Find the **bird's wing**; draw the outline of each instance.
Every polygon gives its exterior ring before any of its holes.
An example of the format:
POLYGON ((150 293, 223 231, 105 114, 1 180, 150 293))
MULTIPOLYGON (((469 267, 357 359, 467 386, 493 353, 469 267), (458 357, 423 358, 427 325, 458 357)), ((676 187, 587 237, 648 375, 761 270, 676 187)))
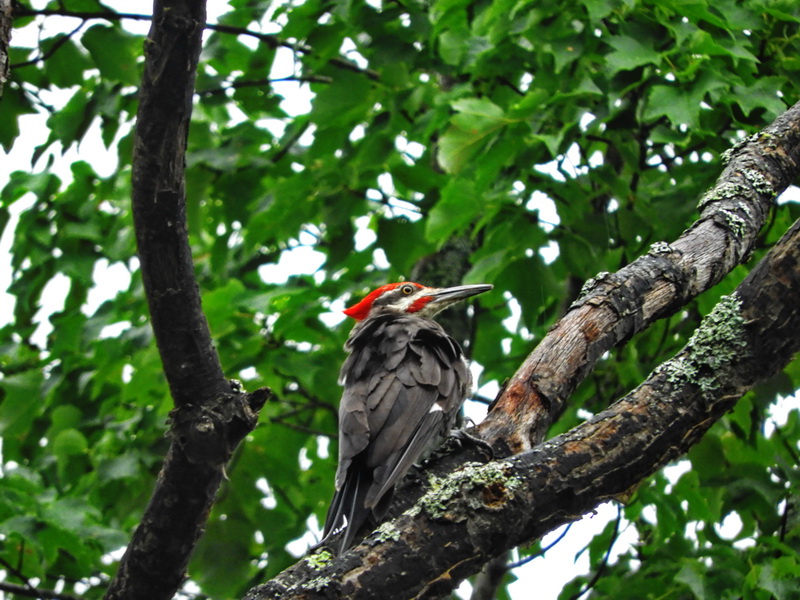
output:
POLYGON ((414 317, 391 317, 366 320, 356 327, 346 345, 350 353, 341 370, 340 379, 344 388, 339 410, 340 429, 339 462, 336 478, 336 492, 326 519, 325 537, 347 524, 345 549, 371 512, 376 516, 386 502, 382 503, 397 481, 446 430, 462 403, 469 381, 469 375, 459 347, 435 322, 414 317))
POLYGON ((446 431, 463 400, 468 375, 460 350, 439 326, 430 321, 412 318, 401 320, 385 329, 388 335, 395 328, 402 328, 405 336, 390 336, 398 342, 384 347, 391 349, 391 354, 385 355, 384 363, 392 367, 378 370, 373 374, 367 401, 370 442, 366 450, 366 465, 373 469, 374 484, 370 489, 365 501, 368 507, 375 507, 398 480, 446 431))
POLYGON ((345 388, 339 407, 339 440, 338 465, 335 482, 335 486, 338 491, 344 484, 347 473, 353 459, 368 447, 370 440, 370 426, 368 414, 366 386, 364 382, 354 382, 345 388))
POLYGON ((374 470, 374 485, 370 487, 364 500, 365 506, 372 508, 377 506, 381 501, 393 488, 396 483, 431 445, 432 441, 439 439, 445 427, 445 416, 442 410, 435 411, 431 410, 423 418, 414 432, 410 435, 406 446, 397 450, 385 464, 374 470))

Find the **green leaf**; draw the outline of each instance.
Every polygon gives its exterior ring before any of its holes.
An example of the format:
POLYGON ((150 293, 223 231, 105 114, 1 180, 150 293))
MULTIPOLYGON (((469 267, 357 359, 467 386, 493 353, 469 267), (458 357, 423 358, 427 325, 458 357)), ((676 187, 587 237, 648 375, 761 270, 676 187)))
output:
POLYGON ((425 224, 421 221, 414 222, 402 218, 398 219, 379 219, 377 228, 378 243, 384 250, 389 261, 400 273, 410 273, 416 261, 425 255, 434 251, 435 247, 429 244, 425 237, 425 224))
POLYGON ((739 86, 734 86, 735 97, 737 102, 747 117, 756 109, 765 109, 770 119, 775 118, 787 108, 785 103, 779 95, 783 82, 781 78, 768 77, 761 78, 749 87, 739 86))
POLYGON ((445 132, 439 143, 438 158, 443 168, 451 174, 455 174, 463 170, 469 160, 477 155, 480 150, 484 148, 489 137, 503 127, 508 122, 501 108, 486 98, 466 98, 452 102, 452 108, 457 112, 451 119, 452 126, 445 132))
POLYGON ((695 97, 692 93, 675 86, 656 85, 651 88, 647 107, 645 111, 645 117, 653 120, 661 116, 666 116, 676 128, 680 124, 694 126, 698 123, 700 111, 700 98, 695 97))
POLYGON ((72 40, 62 34, 49 39, 42 42, 42 51, 48 56, 44 61, 44 70, 47 76, 56 86, 64 88, 82 84, 84 80, 84 71, 91 67, 91 63, 72 40))
POLYGON ((43 407, 37 400, 39 396, 42 383, 42 376, 40 372, 32 370, 0 378, 0 390, 2 394, 0 405, 0 432, 5 436, 18 435, 27 431, 33 418, 39 414, 43 407))
POLYGON ((19 134, 19 117, 26 114, 35 114, 35 111, 31 105, 27 97, 20 88, 6 85, 4 89, 2 98, 3 116, 0 120, 0 144, 6 152, 9 152, 15 140, 19 134))
POLYGON ((240 281, 231 279, 222 287, 207 293, 203 297, 203 307, 211 328, 215 335, 220 336, 235 330, 236 325, 231 318, 231 313, 237 306, 244 291, 244 287, 240 281))
POLYGON ((65 148, 81 140, 85 134, 95 116, 94 105, 90 95, 81 90, 75 93, 66 104, 63 109, 53 114, 48 120, 48 124, 52 132, 49 142, 60 140, 65 148))
POLYGON ((676 575, 675 579, 687 585, 696 599, 703 600, 707 597, 705 589, 705 581, 707 577, 705 570, 696 560, 684 559, 681 568, 676 575))
POLYGON ((96 25, 89 28, 82 36, 81 42, 89 52, 101 74, 106 80, 117 81, 126 85, 138 85, 140 77, 137 59, 141 52, 142 38, 131 34, 118 27, 96 25))
POLYGON ((97 468, 98 481, 105 482, 126 479, 134 479, 140 472, 140 467, 138 459, 133 454, 125 454, 125 455, 113 457, 100 463, 97 468))
POLYGON ((476 219, 480 213, 482 204, 476 192, 473 184, 467 180, 457 179, 452 179, 442 191, 442 198, 430 212, 425 230, 425 237, 429 242, 439 245, 443 243, 455 232, 461 231, 476 219))
POLYGON ((53 450, 59 460, 63 460, 71 456, 82 454, 88 449, 88 443, 86 438, 79 430, 70 428, 63 430, 58 433, 53 441, 53 450))
POLYGON ((661 55, 651 47, 645 45, 641 39, 625 36, 609 37, 606 42, 614 48, 614 52, 610 53, 606 58, 612 73, 624 70, 628 70, 649 64, 659 65, 661 59, 661 55))
POLYGON ((339 72, 331 84, 322 86, 317 93, 310 116, 312 121, 322 128, 332 128, 336 126, 351 124, 357 124, 371 106, 369 101, 371 84, 367 78, 359 74, 347 72, 339 72))

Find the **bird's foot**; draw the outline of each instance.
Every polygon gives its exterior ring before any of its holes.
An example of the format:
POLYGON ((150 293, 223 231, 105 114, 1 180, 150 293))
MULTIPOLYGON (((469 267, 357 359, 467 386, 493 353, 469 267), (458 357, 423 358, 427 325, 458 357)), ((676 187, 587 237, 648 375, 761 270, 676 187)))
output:
POLYGON ((481 452, 486 458, 488 462, 494 458, 494 451, 491 445, 482 439, 475 436, 462 429, 458 429, 454 430, 451 430, 448 437, 454 440, 462 449, 467 443, 471 444, 481 452))

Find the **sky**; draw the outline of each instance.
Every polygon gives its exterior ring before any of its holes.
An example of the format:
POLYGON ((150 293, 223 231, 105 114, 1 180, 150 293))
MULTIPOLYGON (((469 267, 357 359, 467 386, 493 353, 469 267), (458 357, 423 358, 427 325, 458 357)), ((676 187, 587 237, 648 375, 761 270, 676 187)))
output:
MULTIPOLYGON (((581 552, 589 539, 617 516, 617 506, 606 502, 594 513, 573 524, 563 539, 547 552, 546 558, 537 558, 514 572, 519 579, 509 587, 514 598, 528 598, 533 592, 538 600, 555 600, 562 586, 577 574, 589 572, 588 552, 581 552)), ((89 161, 101 176, 111 175, 117 167, 115 148, 106 149, 101 140, 99 126, 96 121, 80 145, 62 155, 57 147, 49 151, 32 168, 41 171, 52 154, 52 169, 64 182, 70 179, 69 165, 80 157, 89 161)), ((45 141, 48 135, 45 115, 29 115, 21 118, 21 128, 25 133, 7 156, 0 149, 0 190, 5 185, 12 170, 31 170, 28 160, 34 148, 45 141)), ((285 253, 277 264, 264 266, 260 275, 267 281, 279 283, 300 272, 311 274, 319 268, 325 257, 302 244, 298 249, 285 253)), ((100 260, 95 271, 96 284, 83 311, 91 315, 100 304, 128 286, 131 274, 123 264, 112 265, 100 260)), ((11 280, 10 252, 11 232, 20 212, 30 206, 30 200, 23 199, 12 206, 12 221, 0 240, 0 327, 12 319, 13 297, 5 292, 11 280)), ((33 338, 43 347, 50 327, 47 316, 62 309, 68 288, 67 278, 61 275, 50 282, 44 295, 48 300, 38 313, 39 328, 33 338)), ((276 91, 285 97, 282 108, 291 115, 308 113, 312 96, 307 87, 297 82, 282 82, 276 91)), ((637 538, 635 529, 623 519, 612 553, 612 558, 627 549, 637 538)), ((542 221, 556 225, 559 219, 554 204, 547 197, 534 197, 531 201, 538 210, 542 221)), ((275 79, 292 75, 295 67, 289 49, 280 49, 277 63, 270 76, 275 79)), ((34 46, 40 33, 35 25, 13 32, 12 45, 34 46)), ((775 423, 785 422, 787 411, 798 406, 796 397, 781 401, 772 413, 775 423)), ((213 22, 228 9, 226 0, 208 0, 208 21, 213 22)), ((359 226, 357 245, 363 248, 372 243, 374 234, 363 221, 359 226)), ((486 406, 472 402, 466 412, 476 423, 485 416, 486 406)), ((688 461, 681 461, 666 470, 673 482, 688 468, 688 461)), ((131 11, 131 2, 123 0, 108 0, 103 4, 122 12, 131 11)), ((145 34, 150 26, 147 22, 129 21, 124 24, 133 32, 145 34)), ((55 106, 63 106, 69 95, 48 94, 44 99, 55 106)), ((74 27, 74 21, 47 19, 53 26, 68 31, 74 27)), ((739 527, 735 520, 726 524, 720 534, 734 536, 739 527)), ((547 535, 541 544, 545 547, 562 535, 564 528, 547 535)), ((494 397, 498 385, 494 382, 480 391, 481 396, 494 397)), ((344 319, 337 311, 344 307, 335 306, 327 320, 331 324, 344 319)), ((512 329, 519 318, 519 309, 512 304, 512 317, 507 325, 512 329)), ((544 254, 545 260, 552 261, 557 255, 557 247, 549 247, 544 254)), ((279 31, 279 27, 265 22, 262 32, 273 33, 279 31)), ((783 200, 797 201, 800 195, 795 187, 783 200)), ((265 121, 259 125, 272 129, 282 127, 282 123, 265 121)), ((462 596, 468 597, 469 585, 465 584, 459 591, 462 596)), ((46 2, 38 1, 34 6, 43 6, 46 2)), ((118 139, 128 132, 124 130, 118 134, 118 139)), ((409 152, 422 151, 411 146, 409 152)), ((253 43, 251 39, 242 38, 245 43, 253 43)))

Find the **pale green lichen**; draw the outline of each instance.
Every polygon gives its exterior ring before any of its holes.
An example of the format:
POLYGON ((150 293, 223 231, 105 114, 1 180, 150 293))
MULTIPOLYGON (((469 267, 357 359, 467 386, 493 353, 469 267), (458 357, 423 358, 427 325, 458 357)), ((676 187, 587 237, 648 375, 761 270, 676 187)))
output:
POLYGON ((758 193, 767 196, 772 199, 774 199, 776 195, 775 191, 768 179, 763 173, 754 169, 745 168, 741 170, 742 174, 758 193))
POLYGON ((737 203, 737 209, 740 210, 746 214, 748 218, 752 219, 753 215, 752 210, 749 204, 741 201, 737 203))
POLYGON ((745 138, 736 143, 730 148, 722 153, 720 157, 723 164, 727 165, 738 152, 748 144, 756 139, 758 135, 753 135, 745 138))
POLYGON ((720 160, 723 165, 728 165, 738 150, 740 142, 732 147, 724 151, 720 155, 720 160))
POLYGON ((741 313, 741 300, 734 295, 722 297, 714 309, 701 323, 690 339, 681 355, 663 364, 658 370, 672 383, 697 385, 704 393, 714 392, 724 383, 718 374, 720 367, 728 365, 739 356, 740 352, 747 344, 744 338, 744 327, 745 321, 741 313))
POLYGON ((681 383, 688 380, 693 380, 697 373, 697 366, 683 357, 679 357, 667 362, 663 365, 662 370, 666 376, 668 381, 672 383, 681 383))
POLYGON ((326 549, 322 548, 317 552, 306 557, 305 561, 308 566, 316 570, 321 569, 326 566, 332 561, 334 557, 332 553, 326 549))
POLYGON ((317 577, 312 579, 302 586, 303 588, 308 589, 319 592, 326 588, 331 583, 331 579, 328 577, 317 577))
POLYGON ((379 526, 375 531, 375 541, 378 543, 382 543, 388 541, 393 541, 399 539, 401 534, 400 530, 390 521, 386 521, 379 526))
POLYGON ((657 255, 668 254, 674 251, 668 242, 663 241, 659 241, 652 244, 649 250, 649 254, 653 255, 657 255))
POLYGON ((698 210, 702 210, 710 203, 723 200, 731 200, 747 194, 748 189, 741 184, 729 181, 725 181, 705 192, 698 201, 698 210))
POLYGON ((747 345, 743 337, 745 320, 741 313, 741 301, 735 294, 722 297, 711 313, 705 317, 688 342, 687 346, 700 362, 716 368, 724 363, 729 362, 739 354, 739 350, 747 345))
MULTIPOLYGON (((406 513, 413 516, 424 510, 434 518, 441 518, 446 515, 455 498, 459 497, 462 493, 478 489, 487 490, 494 487, 492 497, 502 502, 513 497, 517 489, 524 483, 511 472, 510 466, 495 462, 484 464, 474 462, 465 464, 457 471, 445 477, 441 478, 432 476, 429 481, 431 487, 425 495, 406 513)), ((467 493, 466 498, 468 506, 472 508, 489 508, 485 495, 467 493)))
POLYGON ((751 143, 756 143, 763 148, 774 149, 778 144, 779 140, 777 136, 769 132, 761 131, 745 138, 736 143, 729 149, 721 153, 720 157, 723 164, 726 165, 732 160, 734 156, 746 146, 751 143))
POLYGON ((599 284, 603 282, 610 277, 611 274, 608 272, 600 272, 595 276, 589 279, 584 283, 576 301, 577 302, 590 294, 599 284))
POLYGON ((747 223, 744 219, 728 209, 722 209, 718 212, 723 218, 729 230, 738 237, 742 237, 746 231, 746 227, 747 223))

